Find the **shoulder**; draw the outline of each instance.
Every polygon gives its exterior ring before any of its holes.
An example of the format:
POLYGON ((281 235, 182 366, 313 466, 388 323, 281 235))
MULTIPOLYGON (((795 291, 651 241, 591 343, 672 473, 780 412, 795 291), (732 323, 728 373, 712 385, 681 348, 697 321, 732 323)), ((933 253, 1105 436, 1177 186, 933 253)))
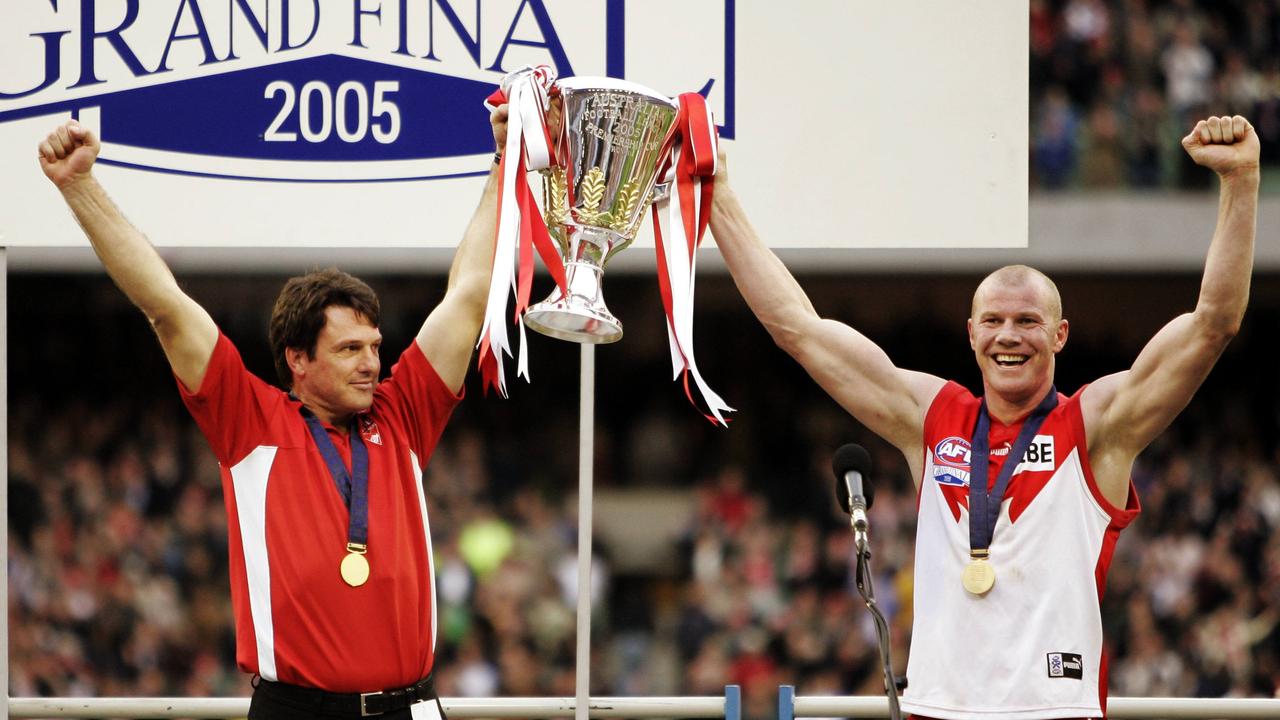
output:
POLYGON ((945 381, 933 397, 927 408, 924 427, 926 438, 939 432, 954 433, 956 426, 968 423, 970 426, 981 401, 956 381, 945 381))
POLYGON ((1105 376, 1082 387, 1071 399, 1078 403, 1082 423, 1087 436, 1093 437, 1100 431, 1105 431, 1104 425, 1110 409, 1118 393, 1121 389, 1128 371, 1122 371, 1105 376))
POLYGON ((389 377, 380 383, 375 393, 375 407, 388 404, 395 405, 420 403, 437 404, 451 407, 459 402, 464 394, 462 390, 456 393, 449 389, 417 342, 412 340, 393 366, 389 377))
POLYGON ((969 390, 955 381, 947 380, 937 390, 928 406, 929 416, 950 411, 961 410, 966 410, 971 407, 975 409, 980 403, 980 399, 972 394, 969 390))

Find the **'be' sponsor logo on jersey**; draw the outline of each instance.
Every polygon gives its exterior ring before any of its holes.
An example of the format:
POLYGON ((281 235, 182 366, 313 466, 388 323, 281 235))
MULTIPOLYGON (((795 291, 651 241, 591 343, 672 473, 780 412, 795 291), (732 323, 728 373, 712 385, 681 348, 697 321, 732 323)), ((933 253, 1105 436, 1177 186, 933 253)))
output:
POLYGON ((1028 471, 1051 471, 1055 469, 1055 454, 1054 435, 1036 435, 1029 446, 1021 461, 1015 470, 1015 474, 1028 471))

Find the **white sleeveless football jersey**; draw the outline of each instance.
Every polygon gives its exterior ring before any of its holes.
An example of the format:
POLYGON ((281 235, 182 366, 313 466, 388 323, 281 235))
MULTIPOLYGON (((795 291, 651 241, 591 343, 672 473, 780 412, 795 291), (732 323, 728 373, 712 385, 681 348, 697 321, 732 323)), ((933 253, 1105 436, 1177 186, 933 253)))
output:
MULTIPOLYGON (((956 383, 948 383, 934 400, 926 416, 924 474, 919 493, 914 580, 914 622, 902 709, 922 716, 963 720, 1101 717, 1107 692, 1100 603, 1117 536, 1140 510, 1131 484, 1126 509, 1114 508, 1100 493, 1089 466, 1078 393, 1061 401, 1047 417, 1017 467, 1003 499, 990 548, 990 562, 997 580, 984 597, 971 594, 962 586, 961 573, 969 558, 968 490, 971 454, 970 441, 981 401, 956 383)), ((991 419, 989 485, 993 485, 1022 424, 1006 425, 991 419)))

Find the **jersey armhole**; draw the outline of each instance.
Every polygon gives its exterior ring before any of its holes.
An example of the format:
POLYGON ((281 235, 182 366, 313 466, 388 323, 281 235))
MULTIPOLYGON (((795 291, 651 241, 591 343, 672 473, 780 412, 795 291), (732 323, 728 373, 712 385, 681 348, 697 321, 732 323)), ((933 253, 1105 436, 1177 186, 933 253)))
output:
POLYGON ((1101 509, 1109 516, 1114 527, 1122 528, 1128 525, 1139 514, 1141 506, 1131 477, 1129 480, 1125 508, 1118 508, 1105 497, 1098 486, 1093 473, 1089 457, 1087 438, 1080 401, 1087 384, 1069 397, 1064 407, 1071 428, 1084 478, 1089 492, 1101 509))

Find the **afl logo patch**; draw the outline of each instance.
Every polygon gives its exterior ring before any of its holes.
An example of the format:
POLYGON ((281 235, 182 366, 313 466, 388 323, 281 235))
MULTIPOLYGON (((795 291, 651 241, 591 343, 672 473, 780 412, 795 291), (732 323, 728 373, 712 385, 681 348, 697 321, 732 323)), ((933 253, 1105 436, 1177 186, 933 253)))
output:
POLYGON ((971 448, 969 440, 958 436, 950 436, 937 443, 933 450, 935 465, 933 469, 933 477, 939 484, 957 486, 967 486, 969 482, 969 477, 971 458, 971 448))
POLYGON ((953 467, 969 469, 971 461, 971 446, 969 440, 958 436, 951 436, 937 443, 934 449, 934 457, 937 462, 953 467))

